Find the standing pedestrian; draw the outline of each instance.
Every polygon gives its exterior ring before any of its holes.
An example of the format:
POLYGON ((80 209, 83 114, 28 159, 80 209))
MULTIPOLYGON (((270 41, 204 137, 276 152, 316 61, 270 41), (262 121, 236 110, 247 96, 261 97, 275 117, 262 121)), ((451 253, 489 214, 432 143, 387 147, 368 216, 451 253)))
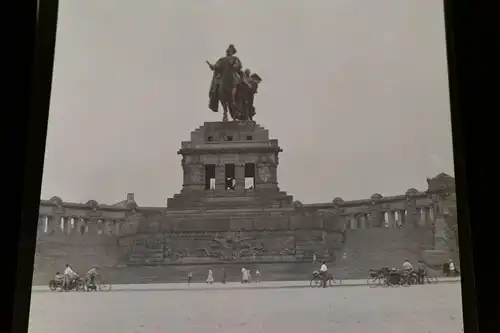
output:
POLYGON ((208 272, 208 276, 206 281, 208 284, 212 284, 214 282, 213 273, 211 268, 209 268, 208 272))
POLYGON ((243 267, 241 271, 242 275, 241 282, 242 284, 246 283, 246 269, 244 268, 243 267))
POLYGON ((449 262, 449 275, 453 276, 457 276, 456 271, 456 269, 453 261, 451 259, 447 262, 449 262))
POLYGON ((226 272, 224 268, 222 268, 222 278, 221 283, 224 284, 226 283, 226 272))
POLYGON ((424 262, 421 260, 420 259, 417 263, 417 268, 418 284, 424 284, 424 278, 426 274, 426 268, 424 262))
POLYGON ((323 263, 320 269, 320 274, 322 278, 322 284, 323 288, 326 288, 327 284, 327 275, 328 269, 325 261, 323 261, 323 263))
POLYGON ((443 264, 443 267, 442 267, 444 275, 447 276, 449 276, 450 271, 449 268, 449 261, 445 261, 443 264))
POLYGON ((192 275, 193 277, 192 272, 189 272, 188 275, 188 285, 189 287, 192 280, 192 275))
POLYGON ((260 283, 261 278, 261 274, 259 269, 257 268, 255 273, 256 277, 256 282, 259 283, 260 283))

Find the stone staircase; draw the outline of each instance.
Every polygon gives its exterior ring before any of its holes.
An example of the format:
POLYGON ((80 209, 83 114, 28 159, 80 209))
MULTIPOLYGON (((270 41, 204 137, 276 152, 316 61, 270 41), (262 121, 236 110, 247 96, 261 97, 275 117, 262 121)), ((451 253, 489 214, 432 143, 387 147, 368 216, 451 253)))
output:
POLYGON ((138 239, 134 243, 131 254, 129 260, 132 263, 148 264, 163 263, 164 259, 163 247, 161 246, 151 248, 146 246, 146 241, 138 239))
POLYGON ((403 262, 405 258, 409 259, 414 265, 421 257, 422 246, 415 235, 419 231, 416 229, 410 229, 402 228, 400 229, 372 228, 370 229, 364 229, 348 230, 346 236, 346 241, 343 250, 333 268, 336 275, 343 279, 352 278, 367 278, 370 269, 386 267, 391 268, 401 268, 403 262))
POLYGON ((167 207, 177 209, 193 209, 210 208, 214 209, 227 208, 251 207, 260 208, 270 208, 278 206, 288 206, 292 204, 293 200, 293 196, 284 191, 277 191, 273 190, 268 192, 264 191, 239 193, 227 192, 218 192, 186 193, 181 190, 181 193, 175 194, 171 197, 167 199, 167 207), (227 198, 227 201, 221 199, 227 198))

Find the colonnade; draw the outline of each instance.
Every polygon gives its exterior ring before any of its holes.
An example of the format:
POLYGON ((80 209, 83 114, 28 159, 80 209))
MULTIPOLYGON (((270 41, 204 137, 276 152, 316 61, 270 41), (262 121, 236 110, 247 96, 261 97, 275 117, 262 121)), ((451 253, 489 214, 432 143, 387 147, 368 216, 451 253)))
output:
POLYGON ((115 235, 119 234, 124 221, 116 219, 97 219, 93 218, 71 217, 63 216, 45 215, 39 217, 39 230, 44 233, 52 233, 56 231, 61 233, 68 234, 76 233, 81 234, 94 233, 100 235, 115 235))
MULTIPOLYGON (((380 227, 387 228, 396 228, 404 226, 408 222, 412 220, 408 215, 412 213, 407 209, 391 209, 383 212, 361 213, 354 213, 348 216, 347 217, 346 229, 364 229, 380 227), (372 222, 377 219, 372 216, 372 214, 379 214, 380 221, 377 224, 372 222)), ((431 225, 434 220, 434 214, 433 209, 430 205, 425 207, 417 207, 413 212, 414 216, 413 220, 417 226, 431 225)))

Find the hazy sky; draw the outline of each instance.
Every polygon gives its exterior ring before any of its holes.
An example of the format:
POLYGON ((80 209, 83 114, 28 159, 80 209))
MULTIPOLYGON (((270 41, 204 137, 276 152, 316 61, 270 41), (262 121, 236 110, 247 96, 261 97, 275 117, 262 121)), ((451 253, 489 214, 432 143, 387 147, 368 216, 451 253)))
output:
POLYGON ((176 153, 182 140, 189 140, 190 132, 206 121, 218 121, 222 116, 207 109, 211 73, 204 61, 222 57, 229 43, 234 43, 244 67, 259 73, 263 80, 255 102, 258 123, 268 129, 284 150, 280 157, 279 177, 280 187, 305 203, 328 202, 338 195, 347 200, 366 198, 376 192, 386 195, 400 194, 412 187, 426 190, 426 178, 442 172, 453 174, 453 166, 443 12, 441 1, 431 0, 274 0, 178 0, 66 0, 60 2, 60 10, 42 195, 44 199, 57 195, 65 201, 85 202, 90 199, 111 204, 124 199, 127 192, 134 192, 139 205, 164 205, 167 198, 180 191, 182 180, 180 157, 176 153))

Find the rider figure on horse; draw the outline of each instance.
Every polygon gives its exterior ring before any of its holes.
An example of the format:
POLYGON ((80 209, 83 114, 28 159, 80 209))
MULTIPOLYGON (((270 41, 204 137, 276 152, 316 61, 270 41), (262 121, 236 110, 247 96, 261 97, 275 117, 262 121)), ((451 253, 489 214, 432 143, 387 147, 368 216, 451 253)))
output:
POLYGON ((207 61, 208 66, 213 72, 213 76, 210 88, 209 95, 210 100, 209 107, 213 112, 218 112, 218 103, 222 96, 218 96, 219 87, 224 79, 230 79, 232 98, 232 104, 235 104, 236 89, 242 78, 243 74, 241 61, 235 55, 237 51, 232 43, 226 50, 226 56, 219 59, 214 65, 207 61), (224 71, 230 71, 230 78, 223 77, 224 71))

